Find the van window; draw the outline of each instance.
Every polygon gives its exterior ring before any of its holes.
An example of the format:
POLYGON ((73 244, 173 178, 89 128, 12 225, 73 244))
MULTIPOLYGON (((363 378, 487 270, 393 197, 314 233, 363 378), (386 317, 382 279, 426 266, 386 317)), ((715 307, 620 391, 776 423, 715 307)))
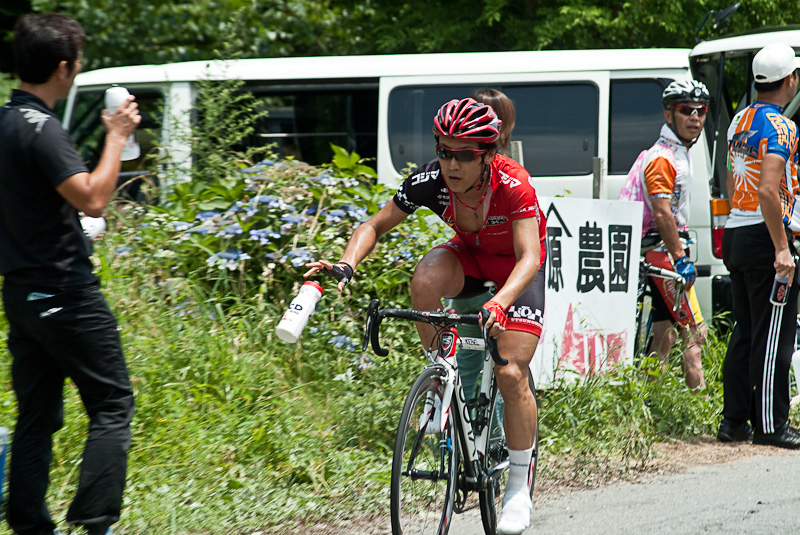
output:
MULTIPOLYGON (((522 142, 526 169, 534 176, 565 176, 591 174, 592 158, 597 155, 599 92, 595 84, 588 82, 570 82, 547 84, 481 84, 480 87, 492 87, 501 90, 514 101, 516 109, 516 125, 511 140, 522 142)), ((407 86, 395 88, 390 94, 388 123, 390 148, 394 167, 399 173, 411 163, 419 166, 435 157, 434 142, 431 132, 433 118, 441 105, 454 98, 464 98, 479 87, 474 85, 449 85, 445 86, 407 86)))
POLYGON ((648 148, 658 139, 661 127, 664 123, 662 96, 663 90, 673 80, 647 79, 639 80, 612 80, 610 94, 609 147, 609 174, 627 174, 639 153, 648 148))
POLYGON ((282 158, 290 156, 313 165, 318 165, 330 162, 333 154, 330 144, 335 144, 371 160, 370 165, 374 166, 377 152, 378 98, 378 84, 366 83, 318 84, 279 86, 249 83, 246 87, 256 98, 261 109, 267 111, 267 116, 258 123, 253 139, 247 141, 254 146, 273 145, 273 150, 282 158))

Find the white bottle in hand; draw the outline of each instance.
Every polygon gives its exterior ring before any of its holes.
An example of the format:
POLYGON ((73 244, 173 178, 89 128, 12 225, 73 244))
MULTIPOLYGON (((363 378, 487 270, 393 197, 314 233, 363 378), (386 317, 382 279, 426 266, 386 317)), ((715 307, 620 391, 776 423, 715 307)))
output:
MULTIPOLYGON (((126 88, 115 85, 105 91, 105 106, 108 114, 114 114, 125 101, 130 94, 126 88)), ((141 150, 134 133, 131 133, 122 152, 121 161, 128 161, 140 158, 141 150)))
POLYGON ((276 329, 276 333, 281 340, 290 343, 296 343, 308 322, 309 318, 315 307, 321 298, 323 290, 320 284, 315 281, 306 281, 302 286, 298 294, 291 303, 276 329))

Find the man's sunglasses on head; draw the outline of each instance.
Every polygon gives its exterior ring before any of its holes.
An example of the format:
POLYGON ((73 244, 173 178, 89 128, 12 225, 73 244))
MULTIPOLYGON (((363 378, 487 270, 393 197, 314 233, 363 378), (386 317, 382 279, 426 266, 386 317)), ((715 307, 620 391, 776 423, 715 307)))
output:
POLYGON ((454 159, 458 162, 469 162, 486 153, 488 151, 484 149, 473 149, 469 148, 459 149, 452 149, 444 147, 441 145, 436 145, 436 152, 439 159, 445 160, 454 159))

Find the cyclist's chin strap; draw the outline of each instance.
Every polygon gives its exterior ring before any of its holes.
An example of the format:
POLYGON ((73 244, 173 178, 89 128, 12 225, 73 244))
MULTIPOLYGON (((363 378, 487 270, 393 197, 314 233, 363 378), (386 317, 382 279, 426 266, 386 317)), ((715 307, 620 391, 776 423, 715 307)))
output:
POLYGON ((490 171, 490 164, 483 162, 484 167, 479 182, 474 186, 470 188, 465 192, 468 192, 474 190, 478 190, 482 188, 487 178, 490 171))
POLYGON ((674 107, 670 110, 672 121, 667 123, 667 125, 681 143, 685 145, 688 151, 699 139, 699 137, 692 139, 688 139, 681 136, 673 125, 675 124, 675 112, 674 107))

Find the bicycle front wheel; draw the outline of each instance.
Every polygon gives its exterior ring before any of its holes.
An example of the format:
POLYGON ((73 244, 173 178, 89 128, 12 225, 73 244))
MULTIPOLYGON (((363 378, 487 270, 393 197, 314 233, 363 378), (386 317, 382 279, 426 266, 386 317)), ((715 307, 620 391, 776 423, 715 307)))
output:
MULTIPOLYGON (((506 444, 501 413, 495 410, 495 405, 500 398, 496 388, 491 400, 489 415, 489 438, 483 461, 484 470, 492 477, 488 487, 479 492, 481 516, 485 535, 495 535, 497 520, 501 510, 505 487, 508 477, 508 449, 506 444)), ((539 437, 537 416, 537 425, 535 431, 529 479, 529 491, 532 498, 538 462, 538 443, 539 437)), ((529 368, 528 373, 528 383, 538 410, 534 380, 529 368)))
POLYGON ((448 418, 443 430, 441 425, 442 401, 446 371, 438 367, 429 367, 422 372, 413 385, 407 397, 399 422, 394 451, 391 481, 391 522, 393 535, 447 535, 454 506, 459 455, 453 418, 448 418))

